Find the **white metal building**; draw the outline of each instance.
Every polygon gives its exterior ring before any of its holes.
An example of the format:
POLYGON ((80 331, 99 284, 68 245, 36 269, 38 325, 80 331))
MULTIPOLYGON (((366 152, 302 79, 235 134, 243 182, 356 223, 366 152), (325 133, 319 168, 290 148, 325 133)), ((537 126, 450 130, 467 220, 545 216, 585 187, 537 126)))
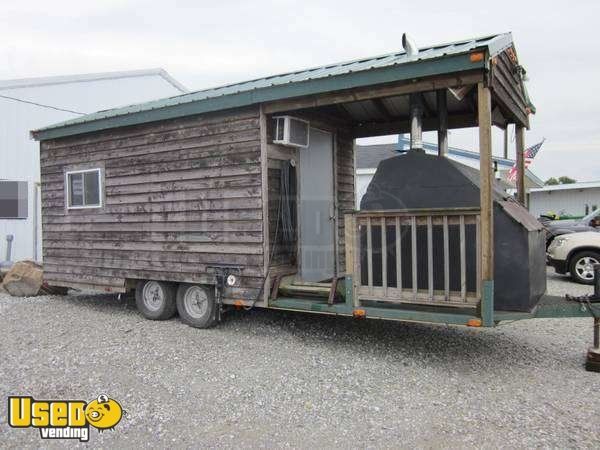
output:
POLYGON ((529 208, 532 214, 537 217, 548 212, 552 212, 560 215, 583 216, 595 209, 600 208, 600 181, 594 182, 581 182, 569 184, 552 185, 530 190, 529 195, 529 208))
POLYGON ((32 259, 41 260, 41 240, 39 184, 40 179, 39 146, 29 135, 30 130, 77 117, 82 114, 185 93, 187 89, 175 80, 163 69, 144 70, 0 81, 0 262, 6 258, 7 235, 13 235, 12 260, 32 259))

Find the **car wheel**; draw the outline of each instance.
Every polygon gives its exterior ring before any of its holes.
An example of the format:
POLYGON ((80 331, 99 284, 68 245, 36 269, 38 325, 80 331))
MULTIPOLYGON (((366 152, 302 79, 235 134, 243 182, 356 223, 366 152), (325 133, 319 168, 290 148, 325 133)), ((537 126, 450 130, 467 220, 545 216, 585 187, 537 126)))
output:
POLYGON ((208 328, 213 326, 216 322, 216 304, 214 294, 214 288, 195 284, 187 284, 181 283, 177 292, 177 309, 180 317, 183 322, 193 327, 200 328, 208 328))
POLYGON ((168 320, 176 313, 176 291, 174 285, 168 282, 149 280, 139 281, 136 287, 136 304, 137 308, 144 317, 151 320, 168 320))
POLYGON ((590 285, 594 283, 594 264, 600 264, 600 253, 593 251, 584 251, 575 254, 571 258, 569 267, 570 275, 576 282, 590 285))

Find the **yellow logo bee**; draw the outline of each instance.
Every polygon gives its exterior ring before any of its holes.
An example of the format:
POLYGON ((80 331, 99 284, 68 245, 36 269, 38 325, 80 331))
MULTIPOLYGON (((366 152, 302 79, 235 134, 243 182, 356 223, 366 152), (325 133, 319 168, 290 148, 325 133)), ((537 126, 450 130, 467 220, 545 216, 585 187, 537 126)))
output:
POLYGON ((121 420, 123 413, 121 405, 115 400, 110 398, 104 394, 100 394, 97 399, 88 403, 85 409, 85 416, 89 424, 101 431, 108 429, 113 429, 121 420))

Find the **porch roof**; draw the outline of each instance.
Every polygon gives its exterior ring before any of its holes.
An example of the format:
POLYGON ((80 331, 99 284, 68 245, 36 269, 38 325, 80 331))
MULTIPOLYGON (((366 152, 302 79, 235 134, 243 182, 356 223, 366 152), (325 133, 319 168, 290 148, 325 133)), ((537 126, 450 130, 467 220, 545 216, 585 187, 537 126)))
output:
POLYGON ((216 111, 285 99, 379 85, 434 76, 488 68, 492 58, 513 46, 513 39, 509 32, 420 48, 417 55, 409 56, 404 51, 307 69, 180 95, 164 99, 97 112, 32 131, 34 139, 44 140, 108 129, 216 111), (485 51, 486 57, 480 60, 473 60, 468 56, 474 51, 485 51))

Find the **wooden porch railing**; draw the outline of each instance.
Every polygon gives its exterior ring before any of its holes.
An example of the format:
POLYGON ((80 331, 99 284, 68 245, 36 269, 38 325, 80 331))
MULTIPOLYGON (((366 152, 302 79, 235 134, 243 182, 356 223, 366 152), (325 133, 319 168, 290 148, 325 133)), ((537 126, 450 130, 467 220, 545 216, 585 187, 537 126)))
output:
POLYGON ((349 214, 345 216, 346 272, 353 275, 355 306, 360 306, 361 301, 366 300, 397 303, 407 303, 467 307, 476 307, 481 298, 480 209, 462 208, 447 210, 418 210, 368 211, 349 214))

